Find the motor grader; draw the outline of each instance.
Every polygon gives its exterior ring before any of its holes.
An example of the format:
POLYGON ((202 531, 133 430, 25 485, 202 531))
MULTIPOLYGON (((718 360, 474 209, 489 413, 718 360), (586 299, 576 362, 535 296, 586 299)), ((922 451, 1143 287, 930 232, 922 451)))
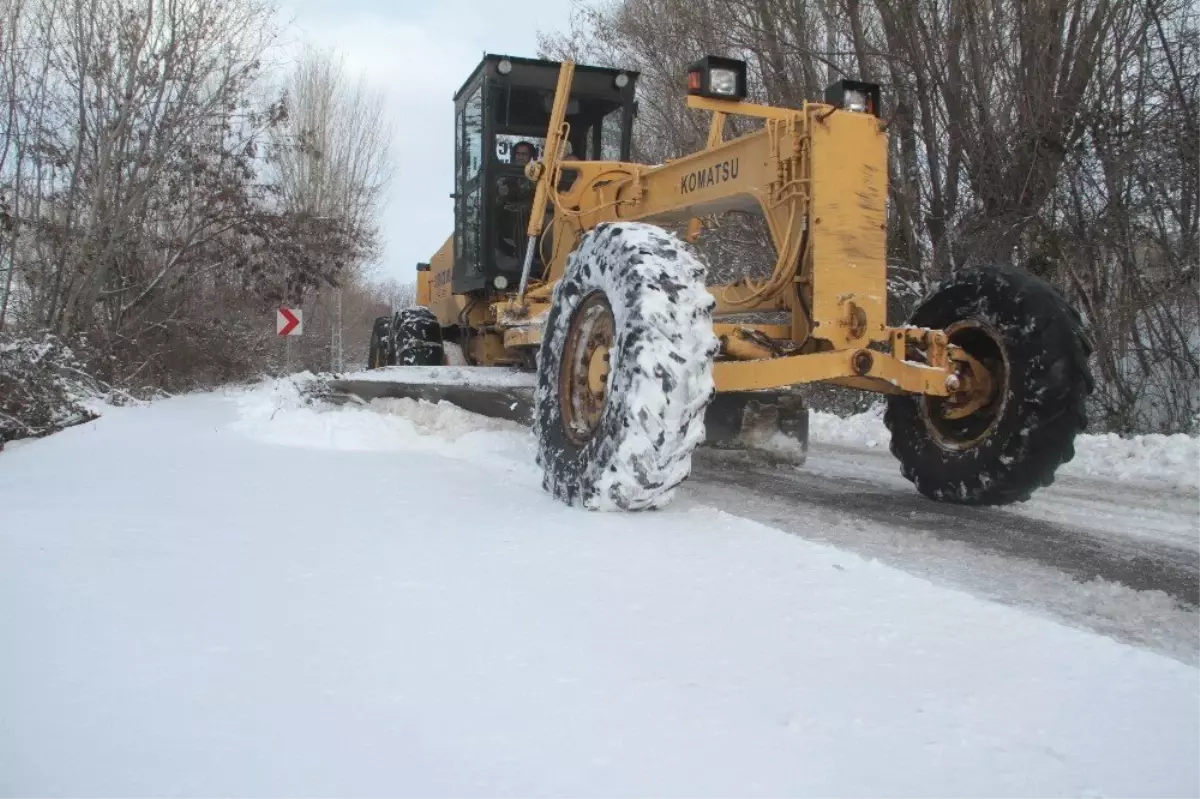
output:
POLYGON ((795 387, 820 381, 886 395, 885 421, 902 474, 930 499, 967 504, 1002 504, 1027 499, 1073 456, 1073 439, 1086 425, 1090 346, 1079 316, 1054 287, 1016 268, 991 263, 957 271, 922 301, 907 325, 887 321, 888 134, 878 85, 843 79, 797 108, 750 103, 745 62, 707 55, 686 70, 687 106, 711 116, 706 147, 656 166, 630 161, 637 72, 488 54, 455 94, 454 232, 417 272, 417 304, 377 324, 370 367, 388 367, 395 385, 406 385, 405 368, 446 364, 450 342, 467 365, 525 371, 534 387, 531 418, 545 490, 570 505, 629 510, 663 507, 689 473, 693 451, 702 444, 770 452, 801 463, 807 448, 807 411, 795 387), (769 277, 715 284, 691 245, 706 231, 704 221, 730 211, 762 213, 777 259, 769 277), (752 120, 750 133, 729 137, 726 123, 734 117, 752 120))

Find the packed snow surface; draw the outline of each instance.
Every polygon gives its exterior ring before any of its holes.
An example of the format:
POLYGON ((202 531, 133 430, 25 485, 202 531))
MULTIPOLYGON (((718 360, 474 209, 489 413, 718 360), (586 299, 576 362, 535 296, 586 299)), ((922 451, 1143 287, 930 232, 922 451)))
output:
MULTIPOLYGON (((1196 490, 1200 485, 1200 437, 1182 434, 1121 437, 1114 434, 1083 434, 1076 438, 1074 458, 1060 468, 1059 474, 1067 476, 1096 477, 1114 481, 1136 482, 1180 489, 1196 490)), ((882 422, 882 407, 847 418, 823 412, 812 412, 810 418, 810 436, 813 441, 866 446, 888 450, 891 435, 882 422)))
POLYGON ((100 419, 0 455, 0 795, 670 795, 674 796, 849 795, 1196 795, 1200 789, 1200 679, 1194 666, 937 585, 870 560, 689 502, 641 514, 591 513, 557 504, 542 491, 525 428, 407 399, 337 409, 305 404, 286 381, 245 391, 189 396, 138 407, 108 409, 100 419))

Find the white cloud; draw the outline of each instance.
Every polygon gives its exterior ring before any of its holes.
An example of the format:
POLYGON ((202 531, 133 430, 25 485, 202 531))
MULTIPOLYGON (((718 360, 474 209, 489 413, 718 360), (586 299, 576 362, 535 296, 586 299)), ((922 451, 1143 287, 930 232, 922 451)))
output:
POLYGON ((381 272, 407 281, 415 278, 415 263, 428 260, 452 232, 453 150, 453 94, 474 69, 485 51, 536 57, 536 31, 565 27, 569 8, 565 0, 536 0, 515 5, 475 0, 406 10, 360 2, 334 3, 296 0, 282 10, 293 22, 296 37, 319 47, 338 51, 352 77, 362 74, 369 85, 383 93, 394 131, 392 146, 396 169, 381 223, 386 245, 381 272))

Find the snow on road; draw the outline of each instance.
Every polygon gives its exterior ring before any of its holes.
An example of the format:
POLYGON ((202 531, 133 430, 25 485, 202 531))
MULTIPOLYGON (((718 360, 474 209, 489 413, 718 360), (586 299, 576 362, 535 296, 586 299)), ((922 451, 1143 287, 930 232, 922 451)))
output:
POLYGON ((376 403, 377 409, 304 407, 286 382, 244 391, 176 398, 144 408, 107 409, 103 419, 0 454, 0 789, 3 795, 909 795, 1197 795, 1200 791, 1200 682, 1194 666, 937 585, 879 563, 690 502, 643 514, 597 514, 559 506, 541 491, 526 429, 407 401, 376 403))
MULTIPOLYGON (((1145 435, 1126 438, 1104 434, 1085 434, 1076 439, 1076 457, 1059 468, 1054 485, 1035 494, 1032 501, 1005 507, 1002 512, 1058 524, 1084 526, 1095 533, 1119 539, 1140 539, 1196 551, 1200 546, 1200 437, 1184 435, 1145 435)), ((806 472, 849 480, 858 479, 911 492, 913 485, 901 476, 897 462, 889 451, 890 435, 883 424, 881 411, 875 410, 847 418, 813 412, 809 427, 814 450, 804 468, 806 472)))

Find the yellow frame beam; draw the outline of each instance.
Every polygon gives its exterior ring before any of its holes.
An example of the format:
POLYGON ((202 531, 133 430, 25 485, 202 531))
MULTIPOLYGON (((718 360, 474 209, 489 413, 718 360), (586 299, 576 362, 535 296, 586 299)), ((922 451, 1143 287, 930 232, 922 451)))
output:
POLYGON ((718 361, 712 369, 717 392, 760 390, 785 387, 790 385, 847 378, 872 378, 906 392, 946 397, 950 393, 946 385, 947 369, 898 360, 890 354, 866 349, 848 349, 788 356, 771 359, 740 361, 718 361))

